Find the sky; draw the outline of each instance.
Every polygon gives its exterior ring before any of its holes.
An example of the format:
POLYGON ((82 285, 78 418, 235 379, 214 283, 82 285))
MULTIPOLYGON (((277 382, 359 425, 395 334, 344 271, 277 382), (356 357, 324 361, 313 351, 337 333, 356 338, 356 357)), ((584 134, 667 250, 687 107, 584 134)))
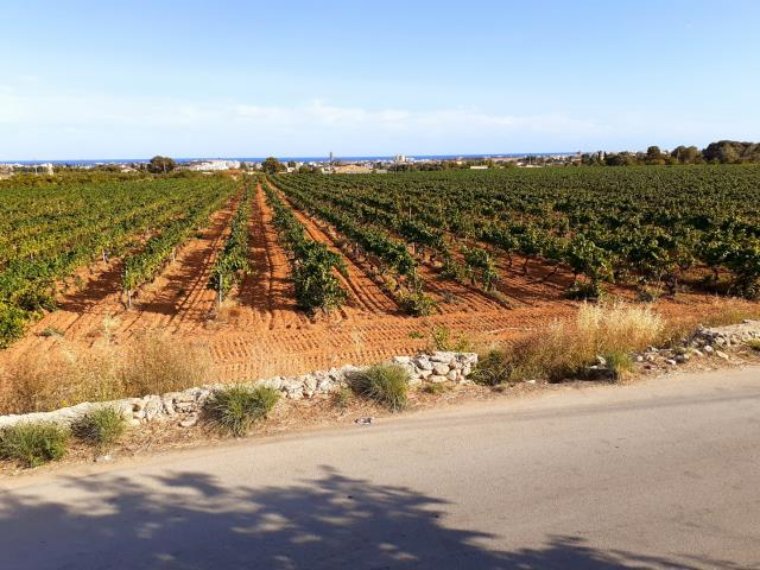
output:
POLYGON ((63 0, 3 0, 0 9, 0 160, 145 158, 158 154, 180 157, 324 156, 332 150, 338 156, 502 153, 644 149, 652 143, 668 149, 680 144, 703 146, 718 139, 759 140, 760 132, 760 1, 750 0, 589 1, 364 1, 124 0, 119 2, 63 0))

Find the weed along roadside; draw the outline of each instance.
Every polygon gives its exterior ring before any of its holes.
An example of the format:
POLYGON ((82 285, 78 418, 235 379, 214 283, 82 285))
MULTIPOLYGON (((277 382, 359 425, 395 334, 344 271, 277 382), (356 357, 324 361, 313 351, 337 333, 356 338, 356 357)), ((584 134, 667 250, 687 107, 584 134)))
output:
POLYGON ((97 403, 85 403, 49 412, 0 416, 0 459, 22 467, 36 467, 44 463, 62 459, 71 441, 88 447, 96 458, 107 457, 125 435, 156 427, 186 430, 198 427, 201 432, 224 436, 244 437, 257 425, 263 425, 280 400, 296 404, 318 400, 343 398, 348 406, 347 391, 383 409, 400 412, 407 404, 407 389, 431 382, 465 383, 477 363, 478 355, 473 353, 434 352, 413 357, 396 357, 392 363, 367 367, 348 366, 289 378, 276 377, 247 384, 225 385, 192 388, 184 391, 97 403))
MULTIPOLYGON (((69 448, 77 449, 76 457, 102 460, 135 452, 128 442, 140 437, 144 443, 140 449, 162 447, 151 440, 158 434, 172 434, 186 442, 189 438, 198 443, 215 438, 290 430, 324 421, 337 421, 357 415, 366 418, 369 425, 373 416, 438 405, 442 402, 494 397, 514 389, 537 389, 570 380, 614 382, 637 375, 755 362, 760 360, 760 320, 713 328, 700 327, 688 335, 673 340, 664 322, 646 307, 625 305, 584 305, 574 320, 558 322, 539 334, 526 336, 519 343, 479 353, 433 350, 410 356, 396 356, 386 363, 361 367, 351 365, 293 377, 275 377, 246 383, 210 385, 152 395, 81 404, 52 411, 0 416, 0 462, 5 473, 66 458, 69 448)), ((447 347, 451 337, 439 334, 434 344, 447 347)), ((461 338, 455 342, 460 348, 464 344, 461 338)))

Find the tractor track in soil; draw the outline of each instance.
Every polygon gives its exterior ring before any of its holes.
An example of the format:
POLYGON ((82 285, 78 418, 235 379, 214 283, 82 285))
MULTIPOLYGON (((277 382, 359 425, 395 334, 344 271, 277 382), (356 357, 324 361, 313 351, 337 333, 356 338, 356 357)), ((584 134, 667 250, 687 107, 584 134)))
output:
MULTIPOLYGON (((214 320, 207 319, 215 304, 214 292, 206 288, 210 269, 227 233, 234 210, 232 202, 213 214, 205 231, 182 246, 175 261, 169 264, 152 286, 145 289, 136 300, 135 310, 126 311, 122 305, 120 288, 121 260, 99 262, 76 273, 86 282, 78 291, 62 295, 60 310, 49 314, 30 328, 30 332, 10 349, 0 352, 0 369, 24 353, 36 359, 40 353, 57 346, 69 350, 87 350, 104 336, 105 321, 114 343, 123 344, 144 331, 166 332, 179 340, 208 346, 214 365, 212 381, 233 381, 295 374, 347 364, 366 364, 381 361, 395 355, 410 354, 428 346, 432 329, 445 326, 455 335, 463 335, 482 347, 511 341, 528 332, 536 331, 556 319, 571 316, 580 304, 561 298, 569 275, 562 271, 545 283, 540 280, 552 269, 531 261, 529 276, 507 269, 504 256, 496 256, 502 278, 499 290, 517 300, 513 309, 506 309, 497 301, 456 281, 440 279, 436 269, 421 263, 420 272, 429 293, 440 300, 440 310, 428 317, 414 318, 400 314, 395 303, 373 279, 368 268, 339 249, 339 233, 294 209, 311 237, 347 257, 348 275, 344 282, 353 304, 341 312, 309 318, 297 309, 287 256, 280 243, 263 191, 259 186, 252 198, 249 250, 253 271, 243 281, 224 314, 225 305, 214 320), (41 334, 46 328, 61 330, 64 338, 46 338, 41 334)), ((657 310, 671 318, 715 309, 715 301, 707 295, 685 295, 675 300, 665 300, 657 304, 657 310)))
POLYGON ((188 240, 180 247, 176 256, 153 282, 143 287, 136 296, 132 310, 125 309, 121 292, 122 259, 112 259, 107 262, 100 261, 89 267, 78 270, 75 275, 85 282, 76 291, 63 293, 59 298, 58 309, 48 314, 31 326, 25 337, 0 354, 0 362, 9 362, 24 354, 40 352, 60 344, 59 332, 67 343, 78 349, 89 348, 99 340, 107 336, 119 342, 126 341, 135 335, 154 330, 175 334, 202 328, 214 299, 214 293, 206 288, 215 255, 220 247, 234 210, 234 198, 223 207, 212 214, 206 227, 199 232, 199 236, 188 240), (44 331, 56 331, 49 339, 44 331))
POLYGON ((339 255, 344 259, 347 269, 347 276, 337 275, 349 296, 349 299, 353 306, 366 313, 398 313, 398 307, 392 298, 382 290, 378 284, 371 278, 369 274, 339 248, 329 233, 329 228, 323 229, 318 222, 295 207, 280 193, 281 197, 291 208, 298 221, 303 225, 311 239, 327 246, 330 250, 339 255))
MULTIPOLYGON (((441 277, 439 272, 425 263, 418 263, 418 272, 423 281, 425 292, 430 294, 437 303, 436 313, 447 314, 463 312, 508 310, 504 303, 490 297, 475 287, 469 286, 450 279, 445 279, 441 277)), ((298 218, 307 228, 313 238, 335 246, 335 241, 331 236, 339 236, 339 232, 324 220, 309 215, 295 207, 288 200, 278 188, 280 194, 288 203, 298 218), (310 230, 315 230, 313 235, 310 230)), ((365 275, 371 287, 378 289, 379 293, 385 295, 379 287, 359 265, 351 257, 335 247, 335 251, 339 253, 361 273, 365 275)), ((405 241, 393 232, 388 231, 389 235, 401 241, 405 241)))
POLYGON ((213 266, 229 234, 231 221, 240 202, 239 194, 229 201, 223 208, 212 215, 210 224, 199 232, 195 238, 191 238, 165 270, 140 294, 132 309, 140 313, 145 329, 159 329, 174 332, 190 332, 204 327, 213 314, 216 301, 216 293, 208 287, 213 266))
POLYGON ((253 270, 243 279, 238 296, 242 306, 235 324, 242 328, 249 328, 257 331, 308 327, 311 320, 298 310, 295 298, 294 289, 290 276, 290 264, 286 253, 279 242, 279 237, 272 221, 273 214, 266 201, 262 188, 258 186, 255 191, 249 226, 249 257, 253 270))

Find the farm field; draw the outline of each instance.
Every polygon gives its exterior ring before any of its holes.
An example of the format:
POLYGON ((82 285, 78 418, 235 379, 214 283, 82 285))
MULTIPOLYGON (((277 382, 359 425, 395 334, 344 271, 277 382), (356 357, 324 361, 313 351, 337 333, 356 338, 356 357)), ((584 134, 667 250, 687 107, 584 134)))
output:
POLYGON ((480 346, 511 339, 574 313, 584 298, 594 299, 601 294, 634 302, 654 300, 656 309, 674 319, 689 319, 724 310, 724 304, 755 307, 760 266, 760 168, 724 166, 605 168, 582 168, 327 176, 314 175, 156 176, 98 175, 0 183, 0 343, 0 368, 10 368, 18 359, 54 351, 81 352, 104 342, 119 347, 150 334, 164 334, 210 351, 214 380, 238 380, 304 372, 350 363, 368 363, 426 347, 434 330, 465 336, 480 346))

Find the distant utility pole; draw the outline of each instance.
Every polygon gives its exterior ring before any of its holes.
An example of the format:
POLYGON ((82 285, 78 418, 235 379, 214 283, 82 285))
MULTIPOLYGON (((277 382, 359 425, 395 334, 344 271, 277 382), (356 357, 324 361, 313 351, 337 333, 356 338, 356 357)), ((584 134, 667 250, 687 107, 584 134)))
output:
POLYGON ((332 173, 333 173, 333 159, 334 159, 332 150, 331 152, 330 150, 329 157, 329 172, 332 173))

